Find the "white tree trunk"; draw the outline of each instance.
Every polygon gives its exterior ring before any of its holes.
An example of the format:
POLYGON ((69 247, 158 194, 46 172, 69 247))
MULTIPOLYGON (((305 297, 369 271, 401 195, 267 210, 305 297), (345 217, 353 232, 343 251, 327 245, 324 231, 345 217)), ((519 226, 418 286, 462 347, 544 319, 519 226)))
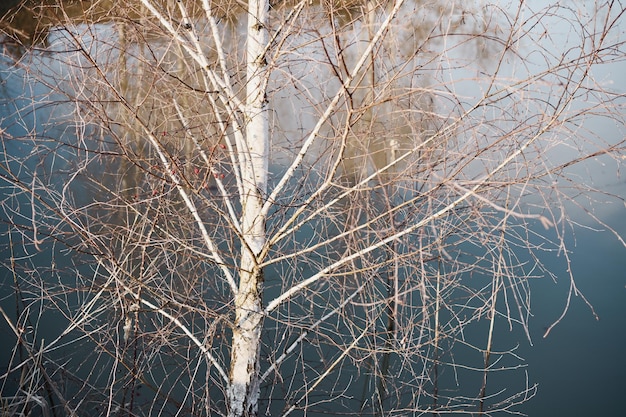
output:
POLYGON ((248 5, 247 48, 247 78, 245 128, 246 136, 246 148, 240 154, 244 156, 240 160, 243 193, 241 197, 242 211, 242 226, 241 259, 238 292, 235 297, 235 324, 233 331, 229 385, 227 396, 229 416, 252 416, 257 414, 259 393, 259 367, 260 341, 262 325, 262 289, 263 273, 258 267, 257 258, 266 242, 265 229, 265 217, 262 213, 263 201, 267 191, 269 148, 269 130, 267 104, 265 95, 267 80, 265 53, 268 38, 267 21, 269 6, 269 0, 249 0, 248 5))

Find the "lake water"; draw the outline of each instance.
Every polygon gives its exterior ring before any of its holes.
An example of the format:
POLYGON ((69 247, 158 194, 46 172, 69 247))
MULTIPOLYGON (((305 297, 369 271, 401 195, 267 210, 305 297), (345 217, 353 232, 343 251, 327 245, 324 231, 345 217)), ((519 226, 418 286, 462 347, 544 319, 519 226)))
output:
MULTIPOLYGON (((522 345, 518 353, 527 360, 530 380, 540 383, 537 397, 521 407, 529 416, 538 417, 561 416, 617 416, 623 413, 623 394, 626 390, 626 308, 626 258, 623 247, 612 234, 576 230, 576 245, 572 247, 572 262, 578 287, 593 306, 600 320, 595 320, 588 306, 578 298, 574 298, 567 314, 558 326, 554 328, 547 338, 542 338, 545 328, 559 316, 564 305, 568 284, 563 258, 549 260, 555 271, 561 271, 559 283, 553 284, 547 281, 538 282, 533 285, 533 317, 531 324, 534 346, 522 345)), ((606 222, 615 228, 623 237, 626 233, 626 213, 623 207, 614 207, 606 222)), ((623 184, 614 190, 626 197, 626 188, 623 184)))

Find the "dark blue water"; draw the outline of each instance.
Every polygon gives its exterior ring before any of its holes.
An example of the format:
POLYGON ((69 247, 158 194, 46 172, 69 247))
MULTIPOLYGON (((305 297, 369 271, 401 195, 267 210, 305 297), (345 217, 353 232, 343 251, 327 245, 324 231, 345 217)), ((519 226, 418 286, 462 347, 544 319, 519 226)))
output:
MULTIPOLYGON (((542 337, 546 327, 557 319, 565 305, 569 283, 564 257, 546 259, 559 276, 557 284, 545 280, 535 282, 532 287, 534 316, 530 323, 534 346, 522 345, 518 353, 527 360, 529 378, 539 383, 537 396, 520 408, 529 415, 535 417, 564 416, 614 416, 623 415, 623 396, 626 391, 626 257, 625 249, 612 233, 606 232, 601 233, 580 229, 575 232, 576 240, 575 246, 571 246, 573 270, 577 286, 592 305, 600 320, 595 319, 589 307, 579 298, 572 298, 569 310, 564 318, 550 333, 546 339, 542 337)), ((607 224, 615 228, 622 236, 626 235, 626 210, 617 206, 607 218, 607 224)), ((625 195, 626 186, 619 190, 625 195)))

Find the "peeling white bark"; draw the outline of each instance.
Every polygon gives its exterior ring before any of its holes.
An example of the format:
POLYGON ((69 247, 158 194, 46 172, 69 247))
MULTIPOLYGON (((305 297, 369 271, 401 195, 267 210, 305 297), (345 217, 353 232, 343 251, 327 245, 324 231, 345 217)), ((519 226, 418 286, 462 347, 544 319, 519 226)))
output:
POLYGON ((265 223, 265 216, 262 210, 267 188, 269 149, 269 128, 266 96, 267 74, 265 53, 268 41, 268 33, 267 29, 269 5, 269 0, 249 0, 248 5, 247 46, 246 52, 247 82, 245 112, 245 147, 244 151, 247 155, 241 168, 242 186, 241 204, 242 210, 242 235, 239 286, 235 301, 235 318, 231 351, 231 362, 227 394, 228 412, 229 417, 252 416, 257 415, 259 392, 259 372, 260 340, 263 321, 262 308, 262 271, 258 266, 258 256, 266 244, 265 223))

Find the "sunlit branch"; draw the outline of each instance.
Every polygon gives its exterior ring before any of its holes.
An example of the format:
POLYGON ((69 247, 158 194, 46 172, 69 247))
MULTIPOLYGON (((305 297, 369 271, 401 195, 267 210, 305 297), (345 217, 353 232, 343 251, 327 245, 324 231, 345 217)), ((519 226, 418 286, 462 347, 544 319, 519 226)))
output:
POLYGON ((162 164, 167 175, 173 183, 195 221, 208 248, 219 265, 233 293, 237 294, 237 286, 231 273, 222 259, 208 232, 204 223, 194 203, 185 190, 181 183, 179 176, 173 168, 172 164, 161 144, 149 127, 143 121, 128 102, 114 86, 108 82, 108 79, 94 60, 89 51, 82 46, 82 42, 72 34, 71 35, 85 57, 91 62, 103 81, 124 107, 132 114, 134 118, 144 131, 144 133, 152 147, 157 154, 162 164))
POLYGON ((281 355, 273 361, 269 368, 264 372, 260 378, 261 382, 265 381, 272 372, 278 372, 281 363, 290 356, 290 355, 294 350, 313 330, 333 316, 339 314, 345 306, 349 304, 365 287, 369 283, 365 282, 363 284, 354 290, 350 296, 345 298, 338 306, 315 322, 298 336, 298 338, 287 347, 286 347, 281 355))
POLYGON ((319 119, 302 145, 297 155, 278 183, 272 191, 264 205, 262 211, 263 215, 267 215, 274 202, 293 176, 316 139, 322 127, 333 113, 341 99, 347 92, 350 88, 352 82, 362 68, 370 57, 371 52, 379 41, 387 31, 393 19, 400 9, 405 0, 396 0, 393 8, 372 38, 359 59, 353 68, 351 73, 347 75, 341 87, 329 104, 324 112, 319 119))
POLYGON ((197 151, 201 156, 207 167, 214 175, 216 183, 220 191, 222 199, 227 207, 229 216, 229 220, 235 229, 240 235, 241 231, 241 226, 232 204, 231 200, 226 190, 222 179, 217 175, 218 173, 214 166, 214 164, 201 146, 191 130, 187 121, 178 103, 174 98, 173 102, 180 120, 188 135, 192 140, 197 151))
MULTIPOLYGON (((473 197, 483 202, 496 210, 516 218, 532 219, 536 219, 540 221, 542 225, 546 230, 555 225, 546 217, 540 214, 520 213, 504 207, 481 195, 473 192, 473 197)), ((444 184, 454 189, 463 193, 469 193, 468 189, 460 184, 456 181, 445 181, 441 178, 438 179, 444 184)), ((433 176, 437 177, 435 173, 433 176)))
POLYGON ((212 70, 206 57, 196 36, 186 37, 181 36, 176 28, 172 25, 168 19, 164 16, 151 4, 149 0, 141 0, 142 4, 152 13, 167 30, 170 34, 201 67, 215 87, 221 91, 220 98, 223 104, 230 110, 230 113, 234 119, 239 111, 243 111, 245 108, 244 104, 239 100, 230 86, 228 80, 227 73, 224 73, 225 81, 220 80, 217 74, 212 70), (195 48, 188 46, 191 41, 195 48))
POLYGON ((152 310, 168 319, 185 333, 185 334, 193 343, 205 356, 207 360, 218 372, 224 382, 228 382, 228 377, 226 373, 215 357, 210 352, 202 342, 191 332, 187 326, 183 324, 180 320, 156 305, 152 303, 133 291, 121 282, 119 283, 126 291, 129 294, 139 302, 152 310))
POLYGON ((295 285, 270 302, 265 309, 266 314, 274 310, 274 309, 300 291, 339 267, 344 265, 353 260, 356 259, 406 235, 411 233, 423 226, 445 215, 473 195, 496 174, 522 153, 556 122, 560 113, 557 113, 536 135, 530 138, 525 142, 514 152, 505 159, 487 175, 477 181, 476 185, 469 189, 462 195, 438 211, 428 216, 415 224, 400 231, 382 240, 375 244, 360 250, 331 264, 312 276, 295 285))
POLYGON ((174 184, 190 213, 193 217, 198 227, 209 250, 220 267, 224 275, 234 294, 238 293, 237 286, 233 277, 225 262, 222 259, 217 248, 209 235, 205 225, 195 205, 180 182, 178 175, 173 172, 170 162, 161 148, 160 144, 155 136, 144 126, 144 132, 153 146, 159 157, 168 175, 174 184))
MULTIPOLYGON (((358 192, 364 188, 369 183, 399 164, 413 156, 422 149, 428 149, 428 146, 435 142, 439 139, 444 138, 446 134, 453 130, 472 112, 482 105, 483 100, 481 99, 456 120, 425 140, 418 143, 411 149, 405 152, 382 167, 378 169, 341 193, 336 197, 330 200, 312 212, 298 223, 293 225, 296 221, 298 216, 305 211, 304 207, 296 211, 272 237, 271 241, 274 245, 283 238, 289 235, 320 214, 328 210, 348 196, 358 192)), ((344 138, 349 133, 348 129, 344 129, 344 138)), ((326 182, 331 185, 330 179, 326 182)), ((328 187, 326 183, 322 185, 328 187)))
POLYGON ((285 417, 291 413, 299 404, 313 392, 318 385, 324 381, 326 377, 328 377, 343 360, 347 356, 351 350, 358 346, 359 341, 367 334, 369 329, 365 328, 358 337, 354 339, 352 343, 346 348, 342 352, 337 359, 330 364, 327 368, 316 380, 307 390, 305 394, 290 407, 282 416, 285 417))

